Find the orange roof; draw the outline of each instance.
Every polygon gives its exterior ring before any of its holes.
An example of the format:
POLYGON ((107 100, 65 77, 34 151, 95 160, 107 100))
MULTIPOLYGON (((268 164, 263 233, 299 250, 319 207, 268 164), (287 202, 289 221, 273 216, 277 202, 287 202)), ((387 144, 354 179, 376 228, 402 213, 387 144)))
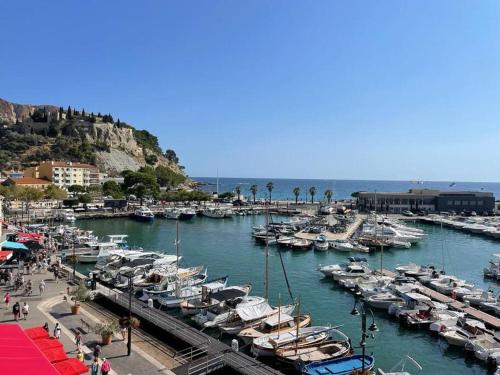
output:
POLYGON ((38 185, 45 184, 43 185, 52 183, 51 182, 47 180, 35 178, 27 177, 22 177, 24 178, 12 179, 12 182, 13 180, 15 184, 25 185, 23 184, 30 185, 35 185, 40 184, 38 185))

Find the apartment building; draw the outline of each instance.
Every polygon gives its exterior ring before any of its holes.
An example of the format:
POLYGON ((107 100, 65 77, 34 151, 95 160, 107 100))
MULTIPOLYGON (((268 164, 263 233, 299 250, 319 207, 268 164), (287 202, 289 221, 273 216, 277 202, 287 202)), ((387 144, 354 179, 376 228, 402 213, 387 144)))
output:
POLYGON ((72 185, 91 186, 100 184, 100 176, 97 166, 74 162, 53 161, 41 162, 38 166, 25 169, 25 176, 37 178, 43 178, 49 180, 55 185, 62 188, 67 188, 72 185))

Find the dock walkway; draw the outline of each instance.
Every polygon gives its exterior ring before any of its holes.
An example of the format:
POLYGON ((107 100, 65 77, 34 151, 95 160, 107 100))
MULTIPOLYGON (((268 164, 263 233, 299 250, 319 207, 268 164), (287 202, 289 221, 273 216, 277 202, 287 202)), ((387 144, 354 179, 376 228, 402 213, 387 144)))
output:
MULTIPOLYGON (((466 313, 472 317, 483 322, 483 323, 496 329, 500 329, 500 319, 496 317, 475 308, 469 306, 460 301, 454 299, 438 292, 425 286, 418 287, 418 292, 429 297, 434 300, 443 303, 448 304, 452 309, 466 313)), ((393 272, 385 269, 381 272, 385 275, 390 277, 394 277, 397 275, 393 272)))
MULTIPOLYGON (((201 358, 197 358, 189 363, 178 367, 172 370, 175 374, 205 374, 218 369, 224 366, 230 366, 236 373, 245 374, 265 375, 280 374, 282 372, 277 371, 253 358, 237 351, 233 351, 230 347, 216 339, 157 309, 150 309, 146 303, 133 298, 131 302, 131 309, 133 313, 145 321, 149 321, 178 339, 184 342, 201 354, 201 358)), ((97 283, 97 291, 102 296, 114 303, 128 310, 129 302, 128 295, 118 290, 109 288, 97 283)))

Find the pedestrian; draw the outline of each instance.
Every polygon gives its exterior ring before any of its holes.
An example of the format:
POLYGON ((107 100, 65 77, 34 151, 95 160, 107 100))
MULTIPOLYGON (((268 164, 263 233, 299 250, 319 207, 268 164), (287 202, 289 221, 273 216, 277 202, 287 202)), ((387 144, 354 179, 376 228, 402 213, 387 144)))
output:
POLYGON ((77 350, 80 350, 81 343, 82 337, 80 333, 78 331, 75 336, 75 343, 77 347, 77 350))
POLYGON ((85 361, 83 352, 80 350, 78 350, 77 357, 76 357, 80 362, 84 363, 85 361))
POLYGON ((99 369, 99 363, 97 358, 94 358, 94 359, 91 366, 91 375, 98 375, 99 369))
POLYGON ((14 318, 17 322, 18 321, 20 316, 21 310, 21 308, 19 302, 16 302, 13 306, 12 310, 13 312, 14 318))
POLYGON ((93 354, 94 356, 94 358, 98 359, 100 355, 101 351, 101 346, 97 344, 94 348, 93 354))
POLYGON ((102 363, 101 366, 101 374, 104 375, 108 375, 111 369, 109 361, 105 358, 104 358, 102 363))
POLYGON ((6 304, 7 310, 10 306, 11 296, 10 292, 7 292, 4 297, 4 301, 6 304))
POLYGON ((58 280, 58 275, 59 271, 57 267, 54 267, 54 278, 57 284, 58 280))
POLYGON ((24 320, 27 320, 27 318, 29 311, 29 306, 27 302, 24 302, 23 306, 22 307, 22 311, 24 318, 24 320))
POLYGON ((44 331, 45 329, 48 334, 49 330, 49 327, 48 322, 45 322, 44 326, 43 327, 44 331))
POLYGON ((39 284, 40 297, 41 296, 42 296, 44 292, 45 288, 45 281, 43 280, 41 280, 39 284))
POLYGON ((56 323, 54 330, 54 337, 58 339, 60 338, 61 334, 61 329, 59 323, 56 323))

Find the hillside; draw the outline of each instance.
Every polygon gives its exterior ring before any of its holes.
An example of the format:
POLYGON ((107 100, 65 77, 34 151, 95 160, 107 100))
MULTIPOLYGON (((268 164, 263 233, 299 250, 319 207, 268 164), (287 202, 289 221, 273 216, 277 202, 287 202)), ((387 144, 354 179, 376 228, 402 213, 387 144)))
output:
POLYGON ((145 130, 139 130, 119 120, 115 121, 111 115, 104 115, 74 110, 69 107, 64 110, 59 107, 48 105, 32 105, 16 104, 0 99, 0 170, 24 168, 45 160, 55 160, 78 161, 96 164, 101 172, 117 175, 124 170, 136 170, 146 165, 167 167, 174 173, 185 176, 184 167, 180 166, 174 151, 168 150, 163 154, 156 137, 145 130))

